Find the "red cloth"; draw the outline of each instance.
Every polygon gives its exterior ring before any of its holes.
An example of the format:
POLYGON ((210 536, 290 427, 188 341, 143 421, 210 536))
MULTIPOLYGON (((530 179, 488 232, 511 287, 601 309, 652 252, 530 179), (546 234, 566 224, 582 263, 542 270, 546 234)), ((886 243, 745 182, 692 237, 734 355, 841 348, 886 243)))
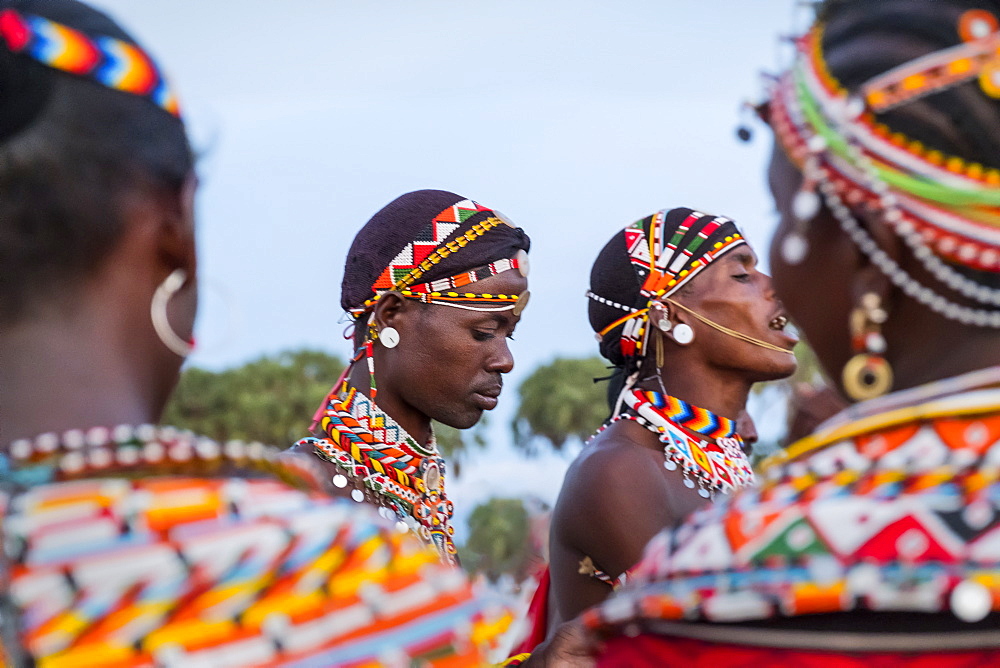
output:
POLYGON ((546 639, 547 633, 548 609, 548 598, 550 586, 550 576, 549 569, 547 565, 540 575, 539 582, 528 609, 526 617, 530 625, 527 636, 511 653, 511 657, 523 653, 530 653, 546 639))
MULTIPOLYGON (((640 635, 634 638, 618 636, 608 640, 597 664, 599 668, 651 668, 665 666, 683 666, 687 668, 941 668, 972 668, 1000 665, 1000 649, 945 652, 923 652, 911 654, 883 652, 844 653, 820 651, 718 644, 691 639, 650 635, 640 635)), ((760 633, 764 636, 768 631, 761 628, 760 633)))

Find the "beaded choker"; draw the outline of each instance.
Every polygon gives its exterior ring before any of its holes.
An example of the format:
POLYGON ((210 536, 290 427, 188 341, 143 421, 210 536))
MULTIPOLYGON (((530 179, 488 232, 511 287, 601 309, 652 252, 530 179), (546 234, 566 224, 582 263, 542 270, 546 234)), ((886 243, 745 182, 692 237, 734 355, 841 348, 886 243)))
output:
POLYGON ((423 539, 436 547, 444 561, 457 565, 457 552, 452 538, 454 531, 450 523, 454 511, 452 503, 445 494, 445 463, 438 453, 433 436, 427 446, 422 446, 372 401, 354 388, 347 388, 343 399, 331 392, 318 423, 325 436, 302 439, 299 443, 310 445, 318 458, 336 465, 343 472, 334 477, 333 484, 344 489, 350 482, 356 486, 351 496, 358 502, 367 500, 395 513, 399 520, 408 524, 423 539))
POLYGON ((753 471, 743 449, 743 439, 738 435, 733 421, 674 397, 653 391, 630 389, 623 394, 625 410, 613 417, 598 433, 617 420, 633 420, 655 433, 663 444, 665 460, 664 467, 671 471, 680 469, 684 477, 684 484, 691 489, 697 487, 699 495, 706 497, 718 492, 728 493, 754 483, 753 471), (705 438, 696 438, 693 433, 705 438))

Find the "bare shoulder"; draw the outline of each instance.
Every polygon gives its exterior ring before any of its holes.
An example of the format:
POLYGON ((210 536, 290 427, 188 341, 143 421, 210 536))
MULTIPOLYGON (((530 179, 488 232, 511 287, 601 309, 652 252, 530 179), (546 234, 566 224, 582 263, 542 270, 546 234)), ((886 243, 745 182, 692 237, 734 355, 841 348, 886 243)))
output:
POLYGON ((643 438, 650 435, 641 426, 619 422, 600 434, 582 451, 567 471, 555 510, 553 521, 554 528, 575 543, 581 532, 591 536, 600 525, 620 524, 622 519, 640 507, 644 515, 664 507, 668 500, 666 492, 667 481, 663 474, 663 455, 654 439, 643 438))

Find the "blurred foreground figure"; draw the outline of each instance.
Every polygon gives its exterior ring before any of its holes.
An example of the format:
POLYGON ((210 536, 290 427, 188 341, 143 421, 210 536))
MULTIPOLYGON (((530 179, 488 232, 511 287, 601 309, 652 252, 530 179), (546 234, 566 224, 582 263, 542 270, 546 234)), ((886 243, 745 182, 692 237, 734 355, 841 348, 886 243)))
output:
POLYGON ((0 0, 0 447, 0 494, 3 536, 0 644, 3 665, 44 667, 395 665, 432 658, 454 665, 481 665, 494 625, 460 571, 442 564, 435 552, 367 509, 319 492, 328 481, 313 457, 284 456, 261 444, 218 443, 166 427, 154 427, 191 345, 197 298, 193 159, 175 98, 151 58, 111 19, 73 0, 0 0))
POLYGON ((980 666, 1000 663, 1000 345, 1000 65, 997 3, 954 0, 860 0, 824 3, 813 28, 799 40, 795 66, 776 81, 763 113, 777 136, 769 182, 782 218, 770 251, 775 288, 851 406, 762 466, 761 485, 694 515, 678 529, 655 537, 635 573, 635 586, 585 614, 587 626, 612 635, 600 665, 907 666, 980 666))

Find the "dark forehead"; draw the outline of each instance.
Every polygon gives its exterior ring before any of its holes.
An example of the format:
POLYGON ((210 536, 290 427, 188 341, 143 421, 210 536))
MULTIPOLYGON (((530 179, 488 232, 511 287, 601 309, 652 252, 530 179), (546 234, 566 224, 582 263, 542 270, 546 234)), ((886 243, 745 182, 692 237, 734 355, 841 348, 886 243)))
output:
POLYGON ((755 266, 757 262, 757 257, 750 245, 742 244, 725 255, 721 261, 733 264, 738 264, 742 266, 755 266))
POLYGON ((475 293, 504 294, 513 294, 517 295, 528 289, 528 282, 526 277, 522 276, 518 270, 508 270, 498 274, 481 280, 469 285, 468 288, 475 293))

